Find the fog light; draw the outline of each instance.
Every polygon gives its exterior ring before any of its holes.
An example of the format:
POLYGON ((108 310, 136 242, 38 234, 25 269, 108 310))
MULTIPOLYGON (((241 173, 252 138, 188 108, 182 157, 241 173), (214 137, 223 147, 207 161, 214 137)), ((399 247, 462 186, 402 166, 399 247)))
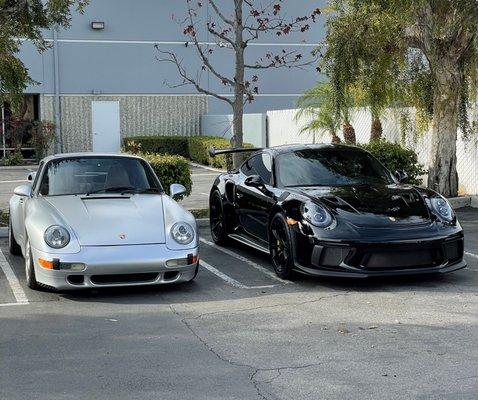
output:
POLYGON ((60 263, 60 269, 65 270, 83 271, 86 267, 86 265, 81 263, 60 263))
POLYGON ((198 255, 194 256, 191 254, 186 258, 172 259, 167 261, 166 264, 167 267, 177 267, 186 266, 194 264, 196 264, 198 260, 198 255))
POLYGON ((182 258, 178 259, 172 259, 167 261, 166 264, 169 267, 173 267, 184 266, 188 265, 188 259, 186 258, 182 258))

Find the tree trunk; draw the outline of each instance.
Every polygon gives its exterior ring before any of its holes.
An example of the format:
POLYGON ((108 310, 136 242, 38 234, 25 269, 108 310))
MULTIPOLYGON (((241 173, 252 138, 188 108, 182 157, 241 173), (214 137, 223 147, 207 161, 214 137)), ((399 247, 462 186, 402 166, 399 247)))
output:
MULTIPOLYGON (((244 111, 243 95, 240 91, 235 89, 235 100, 233 106, 233 134, 231 142, 233 148, 239 148, 243 146, 243 109, 244 111)), ((233 153, 233 167, 235 168, 239 167, 242 162, 244 158, 244 153, 233 153)))
POLYGON ((372 116, 372 123, 371 128, 370 141, 378 140, 382 138, 383 131, 381 122, 379 117, 377 116, 372 116))
POLYGON ((353 127, 350 123, 350 121, 345 121, 343 124, 343 134, 344 140, 346 144, 356 144, 356 136, 355 131, 353 127))
POLYGON ((341 142, 340 136, 339 138, 336 133, 332 133, 332 141, 330 141, 334 144, 340 144, 341 142))
POLYGON ((455 197, 458 193, 458 177, 456 167, 456 146, 458 123, 458 116, 461 86, 463 81, 463 74, 456 62, 442 58, 438 61, 441 65, 435 67, 434 110, 432 126, 432 141, 429 159, 428 187, 438 192, 447 197, 455 197))
MULTIPOLYGON (((244 101, 245 88, 244 83, 244 48, 243 33, 242 8, 243 0, 235 0, 235 46, 235 65, 234 88, 233 115, 233 136, 231 141, 233 148, 239 148, 243 146, 243 123, 244 101)), ((240 166, 244 158, 244 153, 233 153, 233 167, 236 168, 240 166)))

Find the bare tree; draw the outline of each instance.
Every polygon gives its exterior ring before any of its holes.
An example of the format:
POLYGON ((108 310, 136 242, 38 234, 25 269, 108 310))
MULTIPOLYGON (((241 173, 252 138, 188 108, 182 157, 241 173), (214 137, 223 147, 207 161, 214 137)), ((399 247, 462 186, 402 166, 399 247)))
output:
MULTIPOLYGON (((233 136, 231 140, 232 147, 241 147, 243 143, 243 117, 245 102, 252 102, 259 91, 258 86, 259 78, 257 74, 259 70, 282 68, 303 68, 315 63, 317 59, 317 51, 312 51, 310 57, 304 57, 299 51, 282 49, 276 54, 268 52, 258 60, 250 64, 246 62, 245 53, 249 44, 267 33, 280 37, 295 32, 306 32, 321 12, 318 8, 307 15, 288 18, 282 14, 282 0, 270 0, 265 3, 253 0, 228 0, 233 7, 232 12, 226 12, 223 7, 218 7, 218 0, 204 0, 212 11, 206 20, 201 19, 199 11, 204 5, 203 1, 186 0, 187 6, 187 14, 184 20, 176 22, 182 24, 184 33, 188 39, 184 46, 193 48, 197 54, 201 63, 200 71, 192 72, 187 70, 182 59, 175 53, 156 46, 159 52, 158 61, 172 63, 183 81, 174 87, 192 85, 199 92, 216 98, 230 105, 233 112, 233 136), (233 52, 235 65, 233 74, 228 76, 211 62, 211 56, 218 48, 233 52), (202 83, 203 72, 207 72, 232 92, 232 98, 207 89, 202 83), (202 25, 213 36, 214 44, 199 41, 198 34, 202 25)), ((238 152, 233 158, 234 167, 239 165, 243 156, 238 152)))

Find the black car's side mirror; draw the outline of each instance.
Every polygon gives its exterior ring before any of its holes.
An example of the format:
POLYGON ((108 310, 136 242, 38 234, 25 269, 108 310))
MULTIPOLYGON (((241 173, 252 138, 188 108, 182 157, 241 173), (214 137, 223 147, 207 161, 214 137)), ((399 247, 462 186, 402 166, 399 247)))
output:
POLYGON ((406 183, 408 180, 408 175, 405 171, 401 170, 397 170, 396 172, 395 170, 395 176, 399 183, 406 183))
POLYGON ((260 189, 265 187, 265 184, 262 178, 258 175, 250 175, 252 176, 247 177, 244 182, 245 185, 248 186, 254 187, 260 189))

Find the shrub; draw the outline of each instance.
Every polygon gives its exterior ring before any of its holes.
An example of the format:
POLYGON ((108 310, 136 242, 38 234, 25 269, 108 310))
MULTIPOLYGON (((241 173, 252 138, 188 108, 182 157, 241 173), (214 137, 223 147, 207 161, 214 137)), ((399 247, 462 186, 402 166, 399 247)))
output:
MULTIPOLYGON (((230 148, 230 141, 224 138, 211 136, 194 136, 190 137, 172 136, 136 136, 123 139, 123 150, 128 153, 137 154, 144 154, 148 153, 155 154, 163 154, 178 155, 186 158, 201 164, 225 169, 232 165, 232 155, 221 155, 214 157, 210 156, 208 150, 210 147, 223 148, 230 148)), ((244 147, 254 147, 250 144, 244 143, 244 147)))
POLYGON ((177 183, 184 185, 187 190, 185 196, 187 196, 191 193, 192 183, 190 170, 188 160, 181 156, 160 154, 144 153, 140 153, 139 155, 149 162, 156 174, 160 180, 165 191, 169 194, 170 184, 177 183))
POLYGON ((176 136, 161 136, 157 135, 155 136, 144 136, 128 137, 123 140, 123 145, 126 151, 131 152, 138 151, 133 148, 134 147, 140 146, 141 152, 148 153, 166 154, 177 155, 187 158, 189 158, 188 142, 188 137, 176 136))
POLYGON ((55 127, 54 123, 47 121, 36 121, 32 123, 31 132, 31 143, 35 150, 35 156, 37 160, 41 160, 46 154, 48 150, 53 143, 55 138, 55 127))
MULTIPOLYGON (((220 155, 213 157, 210 156, 208 151, 210 147, 221 148, 231 148, 230 141, 224 138, 208 136, 193 136, 189 138, 189 152, 191 160, 204 165, 209 165, 218 168, 226 169, 232 165, 232 155, 220 155)), ((248 143, 244 143, 244 147, 250 148, 254 146, 248 143)), ((249 155, 246 153, 245 157, 249 155)))
POLYGON ((13 152, 8 155, 4 160, 4 165, 7 166, 14 166, 22 164, 23 160, 22 154, 18 151, 17 152, 13 152))
POLYGON ((397 143, 391 143, 381 139, 377 140, 374 140, 367 144, 359 146, 371 153, 388 169, 393 173, 397 170, 404 170, 408 175, 409 179, 409 183, 417 185, 423 183, 419 176, 426 174, 426 171, 422 165, 418 162, 417 154, 412 150, 404 147, 397 143))

